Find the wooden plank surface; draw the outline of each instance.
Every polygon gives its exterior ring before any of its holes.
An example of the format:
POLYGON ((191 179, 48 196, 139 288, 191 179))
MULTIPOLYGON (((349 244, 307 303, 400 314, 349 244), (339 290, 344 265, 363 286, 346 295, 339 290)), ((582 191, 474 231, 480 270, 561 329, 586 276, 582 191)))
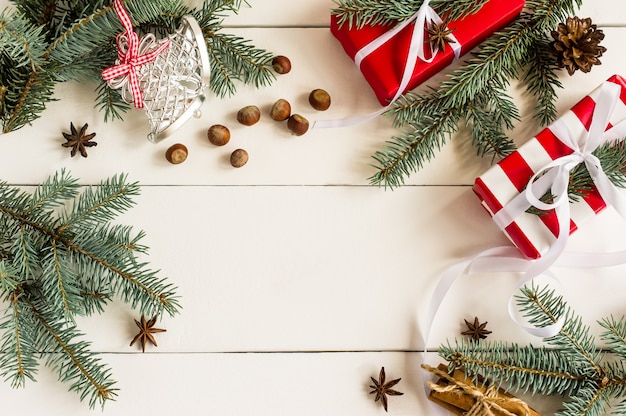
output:
MULTIPOLYGON (((427 309, 438 278, 449 266, 484 249, 509 243, 479 205, 470 187, 474 179, 490 166, 490 160, 478 159, 462 136, 445 146, 435 160, 407 181, 407 186, 391 191, 368 185, 373 154, 396 131, 381 117, 363 125, 342 129, 316 130, 297 138, 265 116, 257 126, 237 126, 234 113, 244 105, 258 104, 265 114, 276 98, 285 98, 310 119, 339 118, 376 111, 380 106, 357 70, 328 30, 329 0, 250 0, 238 15, 227 17, 225 31, 248 38, 256 45, 290 57, 295 67, 289 75, 279 76, 271 88, 240 88, 236 96, 221 100, 211 96, 203 107, 203 117, 191 120, 172 137, 156 145, 146 141, 147 123, 142 111, 132 111, 123 122, 106 123, 93 107, 94 85, 59 84, 57 98, 34 125, 0 137, 4 162, 0 164, 0 179, 27 189, 63 167, 88 185, 121 171, 143 186, 136 206, 118 220, 146 231, 150 265, 179 286, 183 308, 181 315, 159 322, 168 332, 158 335, 159 346, 144 354, 128 345, 134 335, 136 312, 120 302, 111 304, 103 315, 77 320, 94 347, 111 366, 121 389, 119 399, 104 410, 90 411, 43 367, 36 382, 19 391, 0 383, 4 412, 49 415, 212 414, 224 416, 263 415, 379 415, 383 411, 369 394, 369 380, 384 365, 391 377, 401 377, 404 396, 391 399, 389 415, 435 414, 421 394, 420 360, 423 349, 431 350, 460 333, 463 319, 487 319, 494 338, 515 342, 538 342, 514 325, 504 311, 515 286, 515 275, 464 276, 453 285, 435 317, 427 346, 422 338, 428 327, 427 309), (61 135, 72 123, 89 123, 99 145, 89 150, 89 158, 70 158, 61 135), (233 137, 229 145, 219 149, 206 141, 206 129, 215 122, 231 126, 233 137), (313 88, 327 88, 334 100, 330 110, 321 114, 310 109, 305 98, 313 88), (183 165, 173 166, 164 161, 165 149, 177 141, 188 145, 190 157, 183 165), (239 170, 228 166, 228 155, 238 146, 250 152, 250 162, 239 170)), ((605 29, 608 52, 592 73, 561 77, 565 87, 556 105, 561 113, 610 75, 621 72, 625 62, 619 45, 626 32, 626 6, 607 0, 587 1, 579 15, 590 16, 605 29)), ((607 315, 622 316, 626 266, 596 270, 556 270, 567 299, 589 324, 607 315)), ((570 249, 605 251, 621 249, 626 222, 610 209, 592 220, 571 238, 570 249)), ((537 126, 526 115, 511 135, 521 144, 537 132, 537 126)), ((532 406, 552 413, 554 403, 540 401, 532 406)), ((514 85, 511 94, 519 101, 527 100, 514 85)), ((0 0, 0 10, 9 2, 0 0)))

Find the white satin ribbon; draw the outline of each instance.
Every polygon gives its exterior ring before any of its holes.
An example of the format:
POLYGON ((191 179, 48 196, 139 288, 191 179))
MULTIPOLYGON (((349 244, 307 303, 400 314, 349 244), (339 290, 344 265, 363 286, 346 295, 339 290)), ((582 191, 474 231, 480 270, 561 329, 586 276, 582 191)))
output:
MULTIPOLYGON (((559 229, 556 241, 532 266, 527 272, 529 279, 540 274, 551 266, 563 252, 568 241, 571 217, 568 190, 570 171, 580 164, 584 163, 595 185, 604 201, 626 219, 626 198, 611 182, 604 171, 598 158, 592 154, 601 144, 623 139, 626 135, 626 119, 607 130, 609 120, 620 97, 621 87, 611 82, 606 82, 601 85, 589 131, 581 138, 575 136, 563 119, 556 120, 549 128, 563 143, 573 150, 572 154, 555 159, 548 163, 536 172, 530 180, 524 192, 522 192, 493 216, 494 222, 503 230, 531 206, 544 210, 555 210, 559 229), (545 203, 539 200, 549 189, 554 198, 551 203, 545 203), (582 149, 579 143, 579 139, 583 141, 582 149)), ((598 262, 594 259, 595 253, 579 253, 580 258, 579 262, 598 262)), ((626 251, 621 255, 612 252, 613 264, 626 262, 626 251)))
MULTIPOLYGON (((372 113, 365 115, 333 120, 321 120, 314 122, 312 128, 324 128, 347 127, 368 121, 385 112, 403 93, 410 81, 416 65, 418 58, 426 63, 431 63, 439 51, 433 49, 433 45, 425 39, 424 28, 432 26, 431 22, 438 25, 443 24, 443 20, 429 5, 430 0, 425 0, 417 12, 402 23, 367 44, 356 53, 354 60, 359 70, 364 59, 392 39, 409 25, 413 24, 411 39, 407 58, 400 83, 397 92, 388 105, 372 113), (426 58, 425 43, 429 43, 430 53, 430 58, 426 58)), ((453 50, 456 59, 460 59, 461 45, 453 35, 448 35, 451 40, 450 45, 453 50)))
MULTIPOLYGON (((521 193, 496 214, 493 219, 502 230, 527 210, 531 206, 544 210, 555 209, 559 226, 557 240, 551 248, 537 260, 525 259, 515 247, 499 247, 483 251, 452 266, 445 271, 432 294, 424 328, 424 362, 433 322, 440 306, 452 286, 459 277, 465 274, 503 272, 521 273, 514 290, 509 297, 508 308, 509 316, 517 325, 530 334, 542 338, 552 337, 559 333, 563 325, 565 317, 561 316, 557 322, 541 328, 524 325, 518 317, 518 311, 514 304, 514 296, 518 290, 535 278, 543 274, 551 277, 561 286, 560 281, 548 270, 551 266, 572 267, 605 267, 626 263, 626 251, 607 253, 583 253, 563 252, 569 236, 570 210, 568 191, 569 175, 572 169, 581 163, 585 164, 593 181, 604 201, 614 207, 622 217, 626 218, 626 197, 612 184, 603 170, 599 160, 591 153, 603 143, 623 140, 626 135, 626 119, 607 130, 609 120, 620 97, 621 87, 611 82, 605 82, 601 87, 594 111, 590 128, 586 135, 581 138, 584 142, 581 150, 577 139, 563 120, 559 119, 549 127, 559 140, 575 151, 571 154, 557 159, 545 165, 532 177, 525 191, 521 193), (553 203, 545 203, 539 200, 549 189, 554 197, 553 203)), ((424 387, 427 395, 428 389, 424 378, 424 387)))
MULTIPOLYGON (((542 338, 554 336, 559 332, 563 325, 566 316, 562 316, 553 324, 540 328, 523 324, 514 304, 514 294, 532 279, 527 276, 528 269, 533 265, 533 260, 529 260, 523 257, 517 248, 509 246, 504 246, 485 250, 473 256, 467 258, 449 267, 443 274, 433 292, 425 319, 423 332, 424 336, 423 343, 422 364, 426 363, 427 350, 433 323, 440 307, 448 292, 460 276, 480 273, 521 273, 516 285, 509 298, 508 311, 510 318, 521 328, 532 335, 542 338)), ((423 390, 418 390, 418 394, 426 398, 429 392, 428 381, 426 374, 422 372, 423 390)), ((446 413, 431 405, 431 413, 442 416, 446 413)), ((545 272, 546 275, 554 279, 560 287, 560 282, 551 272, 545 272)))

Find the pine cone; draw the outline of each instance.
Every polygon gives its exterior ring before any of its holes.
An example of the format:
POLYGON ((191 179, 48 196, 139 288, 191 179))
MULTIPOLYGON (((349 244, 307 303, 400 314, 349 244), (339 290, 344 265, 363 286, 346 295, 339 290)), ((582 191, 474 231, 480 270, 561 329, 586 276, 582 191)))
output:
POLYGON ((554 40, 551 44, 552 52, 557 58, 557 65, 561 68, 565 67, 571 76, 578 69, 585 73, 589 72, 593 65, 601 65, 599 58, 607 49, 599 44, 604 38, 604 34, 602 30, 598 30, 596 25, 592 23, 591 18, 581 19, 577 17, 568 17, 565 24, 559 23, 557 29, 551 33, 554 40))

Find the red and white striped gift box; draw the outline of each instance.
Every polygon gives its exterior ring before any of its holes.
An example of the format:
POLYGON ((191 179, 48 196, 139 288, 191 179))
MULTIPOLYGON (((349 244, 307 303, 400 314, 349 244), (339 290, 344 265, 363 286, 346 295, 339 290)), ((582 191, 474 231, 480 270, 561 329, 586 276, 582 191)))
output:
MULTIPOLYGON (((510 155, 476 179, 473 189, 488 213, 492 216, 526 188, 529 181, 536 172, 552 160, 571 154, 573 150, 562 142, 550 129, 546 128, 510 155)), ((525 213, 502 230, 526 258, 537 259, 556 241, 559 226, 554 211, 541 215, 525 213)), ((564 114, 561 118, 578 139, 578 143, 585 139, 593 117, 600 86, 564 114)), ((574 232, 582 223, 605 208, 606 203, 594 187, 580 201, 570 204, 571 212, 570 233, 574 232)), ((626 80, 616 74, 607 81, 619 85, 621 89, 620 99, 609 118, 610 122, 608 128, 626 119, 626 80)))

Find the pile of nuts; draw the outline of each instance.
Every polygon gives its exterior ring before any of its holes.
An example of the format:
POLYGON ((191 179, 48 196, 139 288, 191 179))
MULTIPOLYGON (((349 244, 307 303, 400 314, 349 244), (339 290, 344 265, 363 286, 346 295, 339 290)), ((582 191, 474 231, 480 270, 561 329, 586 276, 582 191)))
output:
MULTIPOLYGON (((280 122, 286 121, 287 128, 293 135, 298 136, 304 135, 309 130, 309 121, 303 116, 293 112, 290 103, 282 97, 274 103, 269 112, 269 116, 273 120, 280 122)), ((216 124, 209 127, 207 134, 208 141, 216 146, 223 146, 230 142, 231 134, 229 128, 221 124, 216 124)), ((325 111, 331 106, 331 97, 324 89, 315 89, 309 93, 308 101, 313 109, 320 111, 325 111)), ((259 122, 261 115, 259 107, 255 105, 249 105, 240 109, 237 113, 237 120, 241 125, 252 126, 259 122)), ((173 164, 178 164, 184 162, 187 156, 187 148, 183 145, 178 143, 171 146, 166 152, 166 159, 173 164)), ((288 74, 291 70, 291 62, 286 56, 278 55, 272 61, 272 67, 277 74, 288 74)), ((244 166, 248 160, 248 153, 243 149, 237 149, 230 155, 230 162, 233 167, 238 168, 244 166)))

